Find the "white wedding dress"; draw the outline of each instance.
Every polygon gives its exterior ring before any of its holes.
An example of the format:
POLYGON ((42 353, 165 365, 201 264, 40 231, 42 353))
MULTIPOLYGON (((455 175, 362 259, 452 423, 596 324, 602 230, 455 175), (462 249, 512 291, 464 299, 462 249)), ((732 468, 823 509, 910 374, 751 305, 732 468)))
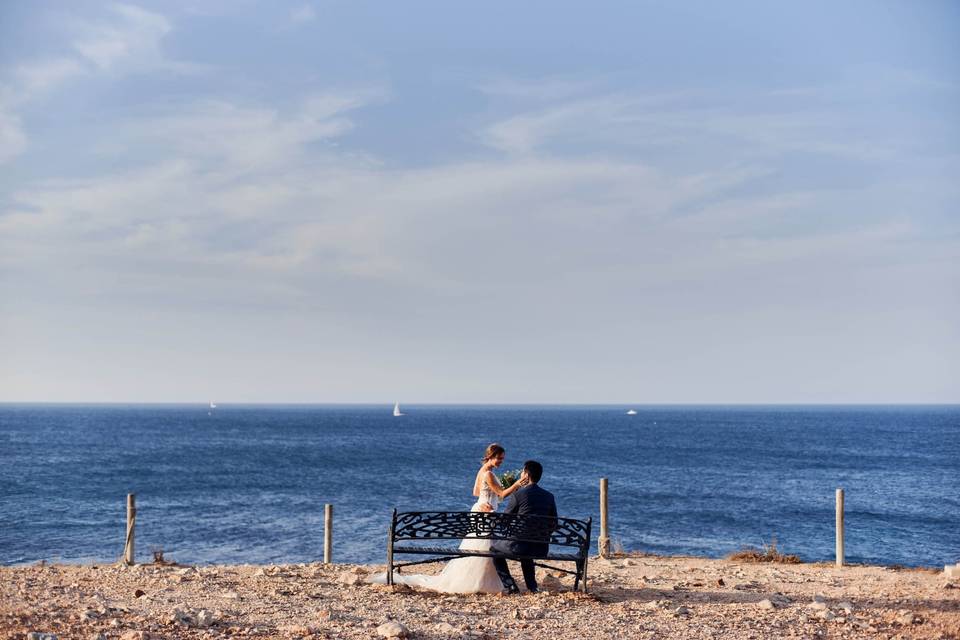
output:
MULTIPOLYGON (((441 573, 436 575, 404 574, 394 571, 394 583, 429 589, 437 592, 462 594, 481 593, 499 593, 504 591, 503 585, 495 569, 491 558, 478 556, 453 559, 447 563, 441 573)), ((477 500, 471 508, 472 512, 482 511, 482 505, 489 504, 495 511, 499 503, 499 496, 491 490, 486 482, 484 482, 477 500)), ((467 537, 460 543, 459 549, 487 551, 490 547, 490 540, 467 537)), ((386 584, 386 575, 379 575, 369 580, 374 583, 386 584)))

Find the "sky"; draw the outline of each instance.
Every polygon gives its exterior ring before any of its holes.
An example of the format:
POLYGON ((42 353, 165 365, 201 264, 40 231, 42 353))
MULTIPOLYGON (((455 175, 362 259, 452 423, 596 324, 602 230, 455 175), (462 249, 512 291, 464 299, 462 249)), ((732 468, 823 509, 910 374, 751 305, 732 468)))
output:
POLYGON ((158 3, 12 2, 0 3, 0 402, 716 403, 956 403, 960 398, 960 6, 952 1, 747 2, 429 2, 170 0, 158 3))

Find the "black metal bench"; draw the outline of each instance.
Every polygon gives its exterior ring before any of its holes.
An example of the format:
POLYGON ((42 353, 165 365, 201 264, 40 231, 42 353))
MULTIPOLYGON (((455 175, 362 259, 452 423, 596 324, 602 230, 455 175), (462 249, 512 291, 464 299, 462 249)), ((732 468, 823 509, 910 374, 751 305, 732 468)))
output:
POLYGON ((534 560, 535 565, 575 576, 574 590, 586 591, 587 560, 591 542, 592 518, 581 520, 542 516, 476 512, 398 512, 394 510, 387 542, 387 584, 393 585, 394 570, 420 564, 448 561, 455 558, 471 556, 500 557, 512 560, 534 560), (494 551, 480 551, 460 548, 452 545, 431 546, 424 541, 461 541, 466 538, 487 539, 493 541, 508 541, 542 543, 549 540, 550 548, 548 556, 526 556, 505 554, 494 551), (434 556, 427 559, 399 563, 393 558, 397 554, 413 554, 434 556), (574 571, 537 562, 537 561, 572 562, 577 566, 574 571))

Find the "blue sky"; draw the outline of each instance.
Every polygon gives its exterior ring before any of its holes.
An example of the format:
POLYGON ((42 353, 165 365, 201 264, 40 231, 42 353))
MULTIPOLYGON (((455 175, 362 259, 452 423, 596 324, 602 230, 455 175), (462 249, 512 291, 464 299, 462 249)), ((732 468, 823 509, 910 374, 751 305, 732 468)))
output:
POLYGON ((0 401, 436 402, 959 402, 960 385, 960 6, 952 2, 692 2, 530 3, 182 2, 127 4, 80 2, 3 3, 0 18, 0 401))

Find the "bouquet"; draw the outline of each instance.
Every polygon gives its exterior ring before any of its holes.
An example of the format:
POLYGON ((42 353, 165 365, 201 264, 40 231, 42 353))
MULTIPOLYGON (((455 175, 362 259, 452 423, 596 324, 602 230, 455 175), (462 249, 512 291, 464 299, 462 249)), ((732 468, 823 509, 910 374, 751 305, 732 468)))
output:
POLYGON ((511 470, 503 473, 499 478, 501 485, 504 489, 508 488, 514 484, 518 481, 522 472, 519 470, 511 470))

